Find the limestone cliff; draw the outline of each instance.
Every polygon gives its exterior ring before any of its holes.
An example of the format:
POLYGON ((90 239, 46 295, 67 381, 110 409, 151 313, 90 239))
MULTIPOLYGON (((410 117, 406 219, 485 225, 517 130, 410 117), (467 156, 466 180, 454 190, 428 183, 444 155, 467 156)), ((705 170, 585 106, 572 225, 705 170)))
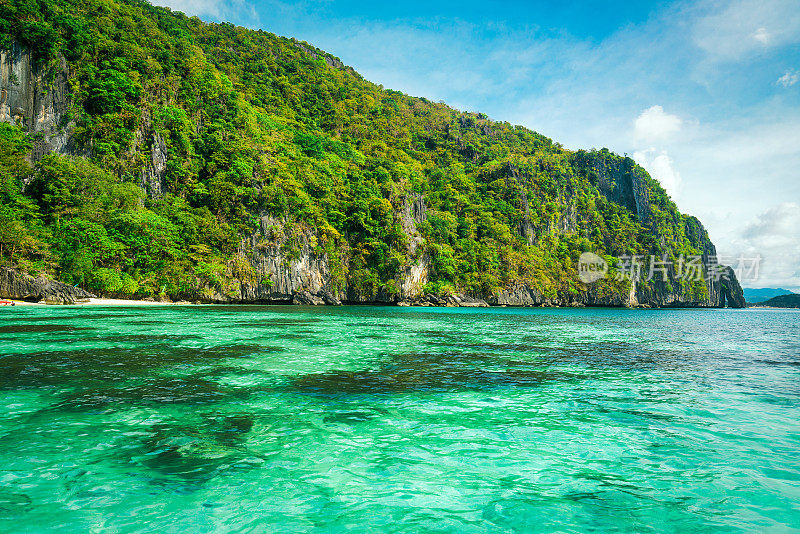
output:
POLYGON ((43 66, 35 60, 30 50, 15 44, 8 50, 0 50, 0 121, 24 126, 27 131, 31 133, 34 143, 30 157, 30 161, 38 161, 43 155, 54 152, 66 154, 75 152, 70 133, 74 125, 68 120, 69 90, 69 67, 61 56, 54 66, 43 66))
MULTIPOLYGON (((684 215, 682 224, 668 219, 659 220, 650 192, 655 189, 664 202, 671 204, 659 186, 637 166, 631 166, 624 160, 609 158, 602 152, 591 154, 576 154, 575 166, 583 170, 598 189, 607 199, 626 208, 636 215, 641 225, 648 229, 662 249, 677 257, 679 244, 674 241, 676 234, 685 236, 689 245, 700 252, 699 262, 708 270, 701 274, 705 280, 705 294, 699 296, 677 282, 680 274, 674 260, 668 267, 667 280, 653 279, 650 284, 631 284, 631 302, 657 307, 745 307, 743 293, 734 271, 730 267, 717 265, 717 251, 702 223, 694 217, 684 215)), ((611 304, 607 299, 596 300, 591 291, 586 292, 586 304, 611 304)), ((616 295, 611 300, 616 301, 616 295)))
POLYGON ((153 198, 161 197, 167 189, 164 177, 168 157, 166 144, 162 136, 153 126, 149 111, 143 110, 141 114, 141 121, 135 132, 132 152, 142 155, 143 164, 139 174, 140 186, 153 198))
POLYGON ((319 239, 313 230, 302 225, 288 224, 286 220, 265 214, 260 218, 257 230, 243 243, 235 257, 231 258, 224 287, 209 287, 197 294, 185 295, 188 299, 223 303, 244 302, 263 303, 334 304, 344 302, 378 302, 389 304, 405 301, 414 301, 424 296, 424 287, 428 280, 430 261, 424 250, 424 242, 416 226, 424 221, 426 209, 423 197, 418 195, 401 200, 396 216, 408 236, 408 252, 410 260, 396 280, 397 294, 380 294, 373 298, 364 298, 348 284, 344 265, 348 250, 337 250, 336 259, 329 258, 328 254, 317 246, 319 239))

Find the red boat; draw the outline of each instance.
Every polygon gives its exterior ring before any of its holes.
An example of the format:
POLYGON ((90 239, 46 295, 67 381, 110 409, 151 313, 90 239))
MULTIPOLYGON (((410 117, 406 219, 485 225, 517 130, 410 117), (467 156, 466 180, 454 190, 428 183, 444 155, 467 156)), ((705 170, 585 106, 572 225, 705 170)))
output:
POLYGON ((14 306, 15 304, 15 302, 9 300, 1 299, 0 300, 0 306, 14 306))

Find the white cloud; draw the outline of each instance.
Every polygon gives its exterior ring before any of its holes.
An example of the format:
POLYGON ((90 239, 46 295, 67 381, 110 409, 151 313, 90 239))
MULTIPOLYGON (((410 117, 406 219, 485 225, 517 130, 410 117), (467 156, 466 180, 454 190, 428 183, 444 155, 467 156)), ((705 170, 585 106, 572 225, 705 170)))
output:
POLYGON ((770 36, 765 27, 761 27, 752 35, 753 39, 754 39, 764 45, 768 45, 770 40, 770 36))
POLYGON ((680 117, 665 112, 662 106, 654 105, 640 113, 634 122, 633 140, 634 146, 638 148, 647 146, 648 148, 635 151, 633 157, 636 162, 647 170, 651 176, 661 184, 673 200, 677 200, 681 192, 682 178, 675 168, 673 159, 669 156, 665 145, 675 139, 675 135, 681 131, 684 122, 680 117))
POLYGON ((800 79, 800 71, 795 71, 789 70, 777 80, 777 84, 781 85, 786 88, 790 87, 797 83, 800 79))
POLYGON ((677 116, 666 113, 661 105, 654 105, 648 109, 644 110, 635 121, 634 126, 634 141, 636 146, 640 146, 656 142, 668 140, 672 135, 680 131, 681 127, 683 121, 677 116))
POLYGON ((749 117, 720 118, 715 124, 699 128, 691 139, 685 140, 693 156, 693 166, 702 165, 705 173, 714 168, 725 169, 721 182, 730 185, 734 176, 763 190, 764 181, 769 181, 772 192, 776 190, 777 184, 781 184, 783 191, 797 193, 799 184, 797 166, 800 162, 800 111, 791 112, 780 107, 765 106, 749 117), (755 175, 760 179, 754 180, 755 175))
POLYGON ((800 289, 800 264, 800 242, 786 240, 787 228, 791 230, 791 218, 786 218, 782 224, 770 225, 777 220, 769 214, 790 212, 800 201, 800 111, 791 112, 776 99, 751 111, 746 115, 721 118, 712 123, 706 122, 692 132, 692 136, 670 146, 670 154, 679 162, 683 180, 680 204, 683 211, 697 216, 706 227, 719 253, 730 263, 741 255, 752 258, 759 254, 763 259, 761 276, 758 281, 742 280, 747 287, 783 287, 800 289), (788 205, 778 210, 780 203, 788 205))
MULTIPOLYGON (((787 246, 791 244, 800 244, 800 205, 794 202, 785 202, 764 211, 745 227, 743 237, 747 239, 757 239, 763 242, 768 239, 771 246, 787 246)), ((791 252, 796 253, 800 248, 796 246, 791 252)))
POLYGON ((696 45, 707 52, 713 58, 719 60, 736 60, 769 47, 783 46, 800 42, 800 4, 795 0, 734 0, 723 3, 723 9, 715 10, 698 19, 694 26, 693 32, 696 45))
POLYGON ((741 280, 747 287, 772 287, 787 286, 795 289, 800 288, 800 211, 800 204, 793 202, 785 202, 774 206, 760 213, 744 227, 735 243, 740 255, 746 258, 763 257, 757 279, 741 280))
POLYGON ((673 200, 677 199, 680 193, 682 182, 680 174, 675 170, 673 161, 669 156, 666 151, 659 151, 653 148, 642 151, 636 151, 632 158, 640 165, 645 168, 654 179, 658 180, 673 200))

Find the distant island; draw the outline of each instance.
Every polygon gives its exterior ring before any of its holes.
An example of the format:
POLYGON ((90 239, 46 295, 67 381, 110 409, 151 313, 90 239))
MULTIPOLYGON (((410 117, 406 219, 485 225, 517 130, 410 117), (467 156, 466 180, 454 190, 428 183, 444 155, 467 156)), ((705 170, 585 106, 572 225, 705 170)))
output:
POLYGON ((792 291, 781 288, 743 288, 743 294, 746 301, 751 304, 762 302, 777 296, 792 294, 792 291))
POLYGON ((757 307, 793 308, 800 308, 800 294, 790 293, 791 294, 780 295, 756 304, 757 307))
POLYGON ((137 0, 108 1, 99 7, 65 0, 14 3, 0 9, 0 147, 0 266, 5 268, 0 296, 68 302, 74 298, 68 289, 51 290, 50 279, 104 297, 221 303, 494 305, 700 307, 745 306, 734 271, 716 264, 717 252, 700 220, 681 213, 660 184, 630 158, 602 150, 569 150, 538 132, 387 89, 366 80, 338 58, 307 43, 227 24, 212 24, 137 0), (591 253, 608 265, 607 277, 587 283, 576 276, 581 254, 591 253), (629 277, 630 258, 640 258, 655 276, 629 277), (686 277, 685 264, 709 267, 686 277))

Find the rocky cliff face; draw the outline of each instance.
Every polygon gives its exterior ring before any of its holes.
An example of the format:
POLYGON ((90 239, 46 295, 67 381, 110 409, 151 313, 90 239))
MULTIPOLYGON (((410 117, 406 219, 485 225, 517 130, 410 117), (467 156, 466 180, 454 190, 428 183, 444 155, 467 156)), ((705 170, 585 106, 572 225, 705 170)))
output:
MULTIPOLYGON (((717 251, 701 222, 693 217, 687 217, 682 230, 692 246, 701 252, 700 263, 716 270, 705 281, 707 296, 698 298, 685 291, 671 289, 679 286, 675 282, 678 277, 675 266, 670 266, 668 283, 656 279, 649 286, 633 283, 627 305, 638 304, 659 307, 746 307, 743 293, 735 274, 730 267, 713 267, 717 262, 717 251)), ((626 208, 636 215, 642 226, 648 227, 663 248, 667 248, 667 241, 655 222, 647 178, 635 168, 628 168, 620 160, 610 161, 601 157, 595 157, 580 163, 590 169, 590 178, 607 199, 626 208)), ((588 290, 585 296, 587 305, 616 305, 617 295, 598 299, 588 290)))
POLYGON ((412 259, 403 269, 397 283, 398 291, 397 299, 401 301, 418 298, 423 295, 423 289, 429 280, 429 274, 431 266, 430 258, 424 251, 424 240, 419 233, 418 225, 424 222, 426 218, 427 209, 424 199, 421 195, 416 195, 411 198, 404 199, 398 214, 402 228, 408 237, 408 257, 412 259))
POLYGON ((134 139, 132 153, 138 153, 143 156, 143 164, 139 174, 140 186, 153 198, 161 197, 167 190, 164 177, 167 166, 168 153, 166 143, 162 136, 153 126, 151 115, 148 111, 142 110, 140 123, 134 134, 134 139))
POLYGON ((416 226, 425 220, 426 206, 422 196, 417 195, 403 200, 396 216, 408 237, 408 253, 411 260, 403 269, 396 281, 398 292, 394 295, 378 295, 374 298, 364 298, 349 287, 341 262, 347 258, 347 250, 341 250, 334 261, 316 245, 320 238, 308 227, 288 226, 285 220, 266 215, 260 218, 258 228, 242 246, 232 264, 239 268, 231 268, 228 274, 232 282, 227 288, 207 289, 199 295, 188 295, 189 298, 223 303, 240 302, 259 302, 311 304, 337 304, 343 302, 381 302, 387 304, 404 301, 415 301, 423 297, 423 289, 428 280, 431 259, 424 252, 424 242, 416 226))
POLYGON ((90 298, 94 298, 94 295, 83 290, 42 276, 35 277, 22 273, 10 268, 0 267, 0 298, 5 298, 36 302, 44 302, 48 304, 73 304, 85 301, 90 298))
POLYGON ((609 200, 626 208, 637 216, 643 226, 649 226, 651 222, 650 195, 648 189, 641 176, 633 170, 624 168, 621 162, 614 160, 610 161, 602 158, 595 158, 591 163, 596 187, 609 200))
MULTIPOLYGON (((379 302, 389 304, 432 306, 584 306, 711 307, 745 307, 741 288, 732 269, 726 266, 717 279, 713 277, 706 281, 707 296, 700 300, 684 292, 667 290, 667 283, 656 280, 647 285, 631 281, 629 291, 609 291, 590 284, 577 291, 561 292, 554 296, 546 296, 527 285, 515 285, 490 294, 439 296, 424 293, 430 272, 430 259, 424 252, 424 242, 415 226, 425 220, 426 207, 422 196, 406 200, 398 211, 398 216, 409 238, 409 262, 397 278, 398 293, 366 300, 355 294, 348 286, 345 277, 335 275, 329 257, 314 247, 318 237, 306 228, 290 238, 285 231, 285 221, 268 216, 261 217, 259 229, 251 236, 250 243, 240 251, 241 259, 253 269, 250 277, 235 278, 233 288, 230 292, 210 291, 199 298, 213 302, 279 302, 301 304, 337 304, 343 302, 379 302)), ((716 250, 699 221, 693 219, 690 238, 702 252, 702 264, 709 264, 716 255, 716 250)))
POLYGON ((301 292, 306 292, 313 295, 328 293, 341 296, 341 288, 336 287, 327 255, 319 253, 312 245, 316 240, 316 236, 308 229, 300 229, 297 235, 286 235, 284 222, 271 216, 263 216, 260 220, 259 228, 251 237, 251 254, 248 259, 257 277, 252 281, 243 283, 240 298, 249 301, 292 301, 295 295, 301 292))
POLYGON ((69 70, 65 60, 60 57, 55 66, 43 66, 34 60, 32 53, 28 49, 15 45, 9 50, 0 50, 0 121, 21 125, 33 135, 34 145, 30 157, 30 161, 36 161, 51 152, 66 154, 75 152, 70 135, 73 124, 67 120, 67 114, 69 102, 69 70))

